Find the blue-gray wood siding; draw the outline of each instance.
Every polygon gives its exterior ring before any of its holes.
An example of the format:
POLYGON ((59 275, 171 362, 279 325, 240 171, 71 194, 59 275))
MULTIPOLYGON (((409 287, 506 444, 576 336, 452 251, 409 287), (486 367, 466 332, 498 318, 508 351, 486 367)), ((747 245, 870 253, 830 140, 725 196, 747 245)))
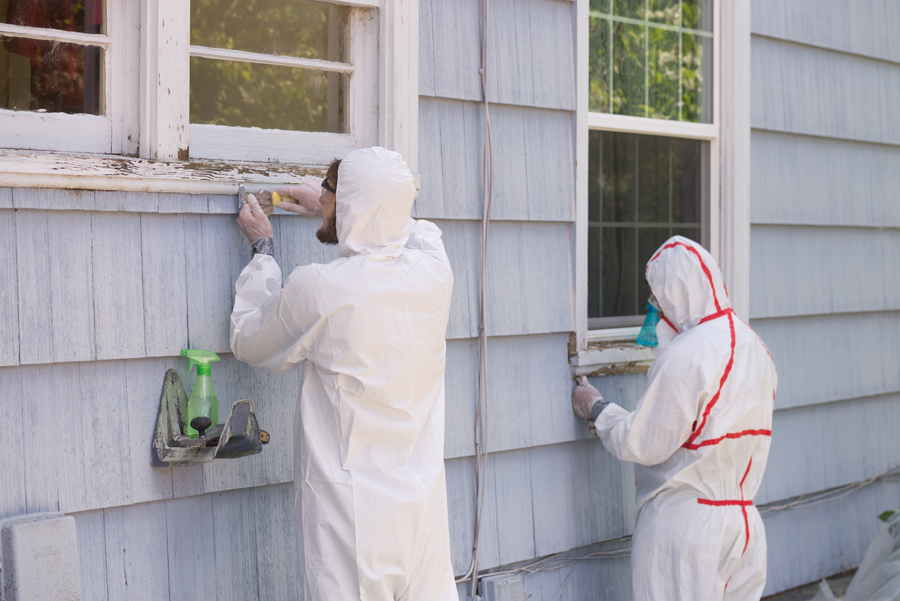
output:
MULTIPOLYGON (((240 364, 226 351, 234 282, 249 255, 234 222, 235 198, 230 196, 15 189, 0 188, 0 301, 0 405, 9 422, 30 425, 0 437, 7 486, 0 488, 0 516, 57 509, 76 515, 85 599, 191 599, 196 574, 215 574, 215 599, 291 599, 299 597, 293 532, 291 435, 300 374, 278 377, 240 364), (273 434, 272 444, 258 457, 180 469, 151 469, 148 449, 165 369, 188 370, 176 355, 187 345, 222 352, 214 377, 223 405, 239 398, 255 398, 261 424, 273 434)), ((899 11, 890 0, 856 2, 753 2, 752 76, 751 322, 770 347, 781 375, 771 458, 757 502, 773 502, 866 479, 900 460, 893 424, 900 410, 898 277, 892 269, 900 253, 897 162, 900 157, 900 45, 894 35, 899 11)), ((632 465, 614 461, 571 414, 567 342, 574 325, 574 3, 557 0, 493 0, 489 65, 495 157, 495 191, 489 260, 490 410, 488 476, 480 567, 500 566, 571 549, 610 549, 633 531, 635 513, 632 465)), ((474 525, 473 434, 476 388, 483 140, 479 1, 420 0, 420 163, 422 190, 413 213, 441 226, 456 278, 447 345, 447 432, 445 449, 454 570, 461 575, 469 566, 474 525)), ((854 566, 878 525, 874 515, 897 504, 898 484, 881 482, 838 501, 767 515, 770 593, 854 566)), ((587 560, 575 569, 529 575, 525 587, 537 599, 620 599, 631 594, 628 559, 587 560)), ((277 260, 286 274, 298 265, 331 260, 335 252, 312 239, 317 220, 284 216, 274 218, 277 260)), ((643 390, 643 375, 592 378, 604 395, 632 407, 643 390)))
MULTIPOLYGON (((847 4, 833 0, 789 2, 761 0, 752 3, 751 80, 752 95, 750 315, 753 326, 767 344, 778 366, 779 382, 769 466, 756 502, 767 503, 838 487, 874 476, 900 461, 895 425, 900 421, 900 378, 898 374, 900 319, 900 236, 900 103, 900 45, 894 32, 900 21, 900 6, 889 0, 868 0, 847 4)), ((856 566, 879 524, 874 516, 899 504, 897 483, 878 483, 841 499, 802 510, 791 510, 766 516, 769 549, 767 593, 781 590, 856 566)))

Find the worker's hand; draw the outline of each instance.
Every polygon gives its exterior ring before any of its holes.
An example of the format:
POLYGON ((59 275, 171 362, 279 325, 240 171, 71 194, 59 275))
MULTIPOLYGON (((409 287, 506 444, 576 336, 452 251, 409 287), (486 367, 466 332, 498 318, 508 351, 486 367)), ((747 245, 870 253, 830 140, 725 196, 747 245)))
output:
POLYGON ((274 190, 286 199, 280 203, 275 207, 285 211, 304 216, 321 216, 323 208, 320 200, 322 189, 319 183, 309 180, 295 186, 285 186, 274 190), (291 198, 295 202, 290 202, 291 198))
POLYGON ((239 226, 251 244, 252 244, 263 238, 272 238, 272 228, 268 218, 260 206, 258 201, 253 194, 247 194, 246 201, 241 209, 237 222, 239 226))
POLYGON ((588 420, 592 436, 596 436, 596 432, 594 428, 594 424, 591 418, 591 409, 595 402, 604 400, 602 396, 597 389, 587 382, 586 377, 582 376, 573 393, 572 402, 574 412, 580 418, 588 420))

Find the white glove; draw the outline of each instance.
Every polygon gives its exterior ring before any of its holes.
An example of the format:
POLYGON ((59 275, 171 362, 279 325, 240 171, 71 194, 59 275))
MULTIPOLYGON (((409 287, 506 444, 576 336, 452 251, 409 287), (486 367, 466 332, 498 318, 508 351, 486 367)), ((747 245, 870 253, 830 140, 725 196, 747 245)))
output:
POLYGON ((593 436, 596 436, 596 432, 591 414, 594 404, 598 402, 603 402, 603 398, 599 391, 588 382, 585 376, 582 376, 574 390, 572 400, 573 410, 578 417, 588 420, 590 431, 593 436))
POLYGON ((286 186, 276 189, 275 192, 285 198, 275 207, 288 212, 303 216, 321 216, 323 208, 320 200, 322 189, 319 183, 309 180, 295 186, 286 186))

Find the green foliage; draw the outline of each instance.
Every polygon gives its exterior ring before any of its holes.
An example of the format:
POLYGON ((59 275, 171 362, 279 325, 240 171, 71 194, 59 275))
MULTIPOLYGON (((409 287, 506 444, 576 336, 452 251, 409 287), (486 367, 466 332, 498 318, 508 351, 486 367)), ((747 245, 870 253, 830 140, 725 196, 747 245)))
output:
POLYGON ((886 522, 889 520, 895 515, 896 511, 892 510, 887 510, 877 516, 880 521, 886 522))
MULTIPOLYGON (((342 107, 345 86, 342 75, 296 68, 227 61, 191 58, 190 122, 222 125, 305 131, 343 131, 342 107)), ((346 9, 313 2, 273 0, 191 0, 191 44, 259 53, 336 61, 343 61, 346 42, 344 38, 348 13, 346 9)))

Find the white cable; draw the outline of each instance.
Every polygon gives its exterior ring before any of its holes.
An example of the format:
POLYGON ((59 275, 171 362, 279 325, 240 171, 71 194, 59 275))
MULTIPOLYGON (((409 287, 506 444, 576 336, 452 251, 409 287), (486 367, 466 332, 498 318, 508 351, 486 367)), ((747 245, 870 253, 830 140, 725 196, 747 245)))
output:
POLYGON ((485 495, 487 464, 488 408, 487 309, 488 257, 491 209, 493 192, 493 148, 488 96, 489 5, 489 0, 482 0, 482 59, 481 72, 484 106, 483 208, 482 223, 482 250, 479 342, 479 362, 475 428, 475 457, 474 468, 476 513, 472 557, 472 562, 467 573, 455 581, 458 583, 472 580, 470 597, 475 598, 479 576, 477 565, 485 495))

